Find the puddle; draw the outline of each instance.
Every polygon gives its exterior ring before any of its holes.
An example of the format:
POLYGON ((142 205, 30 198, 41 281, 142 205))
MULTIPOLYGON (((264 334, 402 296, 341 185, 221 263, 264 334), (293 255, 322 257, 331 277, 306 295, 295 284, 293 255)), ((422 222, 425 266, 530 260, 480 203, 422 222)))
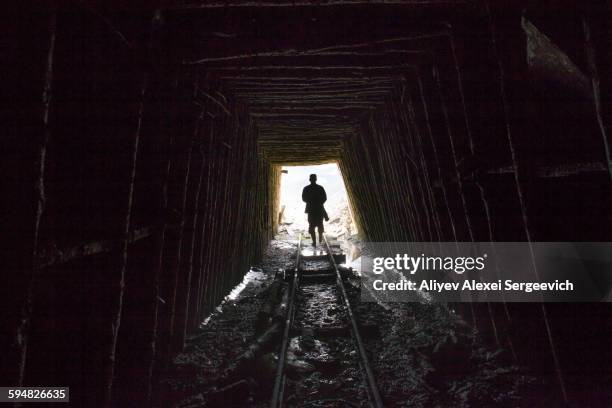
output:
POLYGON ((333 267, 327 259, 318 260, 305 260, 301 261, 301 270, 307 272, 320 271, 330 270, 333 267))
POLYGON ((316 247, 318 248, 314 248, 310 246, 311 247, 302 248, 301 255, 301 256, 305 257, 322 256, 327 256, 328 254, 329 253, 325 250, 327 249, 316 247))

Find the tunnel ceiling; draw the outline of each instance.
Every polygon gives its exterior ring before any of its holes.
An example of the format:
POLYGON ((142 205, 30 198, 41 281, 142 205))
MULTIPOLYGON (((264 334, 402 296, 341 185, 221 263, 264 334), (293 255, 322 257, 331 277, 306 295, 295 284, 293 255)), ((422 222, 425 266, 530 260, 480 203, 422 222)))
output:
POLYGON ((257 5, 249 2, 232 2, 233 7, 212 4, 175 7, 170 10, 171 33, 188 45, 188 52, 180 56, 184 65, 197 70, 199 76, 207 79, 201 90, 208 98, 217 96, 221 102, 230 99, 245 106, 256 128, 260 153, 272 163, 295 164, 320 163, 338 160, 343 150, 343 143, 360 131, 360 124, 387 102, 393 91, 405 92, 405 86, 416 86, 420 69, 430 69, 438 50, 447 44, 451 18, 470 10, 469 2, 403 2, 373 7, 360 3, 318 2, 319 7, 306 6, 288 9, 280 6, 287 2, 274 2, 257 5))

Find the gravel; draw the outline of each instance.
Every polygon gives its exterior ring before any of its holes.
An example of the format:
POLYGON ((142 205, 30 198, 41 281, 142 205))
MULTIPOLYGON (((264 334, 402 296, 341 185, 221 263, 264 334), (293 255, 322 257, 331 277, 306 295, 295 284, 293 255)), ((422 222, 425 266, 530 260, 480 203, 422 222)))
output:
MULTIPOLYGON (((507 350, 491 348, 484 345, 476 332, 457 315, 442 305, 427 303, 376 304, 360 302, 359 279, 353 278, 346 286, 360 324, 369 328, 362 335, 382 397, 388 407, 518 407, 522 397, 540 384, 534 378, 513 363, 507 350)), ((254 267, 241 292, 233 300, 227 299, 192 338, 185 351, 175 357, 160 381, 160 406, 203 407, 227 406, 268 407, 277 359, 273 348, 258 358, 246 377, 220 400, 215 394, 219 388, 219 379, 230 365, 254 341, 256 316, 266 297, 266 290, 278 270, 293 267, 297 242, 286 237, 271 242, 262 264, 254 267)), ((288 406, 328 407, 367 406, 367 396, 357 354, 350 337, 320 338, 304 330, 291 340, 288 356, 288 376, 286 394, 288 406)), ((332 327, 339 325, 346 312, 338 308, 337 293, 324 293, 328 289, 312 286, 301 293, 306 306, 298 313, 312 323, 322 321, 332 327), (318 311, 314 296, 324 295, 318 311)))

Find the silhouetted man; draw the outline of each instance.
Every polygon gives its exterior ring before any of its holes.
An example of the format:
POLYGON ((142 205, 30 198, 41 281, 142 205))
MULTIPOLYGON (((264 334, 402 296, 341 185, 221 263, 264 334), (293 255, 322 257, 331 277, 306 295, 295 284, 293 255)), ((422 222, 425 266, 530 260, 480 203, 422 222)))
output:
POLYGON ((319 238, 319 242, 322 242, 324 229, 323 220, 328 221, 328 217, 323 205, 327 199, 326 193, 323 187, 317 184, 316 185, 317 178, 316 174, 310 174, 310 184, 303 189, 302 198, 306 205, 305 213, 308 213, 309 232, 312 239, 313 246, 316 247, 316 239, 315 228, 318 228, 319 238))

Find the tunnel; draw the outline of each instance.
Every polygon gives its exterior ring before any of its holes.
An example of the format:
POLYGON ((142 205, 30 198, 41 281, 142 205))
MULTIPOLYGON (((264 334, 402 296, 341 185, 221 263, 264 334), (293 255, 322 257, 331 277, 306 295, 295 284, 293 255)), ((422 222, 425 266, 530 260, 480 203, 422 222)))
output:
MULTIPOLYGON (((295 252, 298 238, 281 232, 281 182, 294 166, 337 165, 345 187, 355 240, 374 242, 609 242, 612 220, 610 134, 611 59, 610 4, 596 1, 383 0, 145 1, 44 0, 23 2, 2 8, 4 81, 6 92, 2 111, 3 237, 3 383, 7 387, 70 386, 70 405, 88 407, 182 406, 168 394, 167 375, 206 332, 205 322, 249 273, 265 273, 269 280, 291 266, 289 258, 275 258, 270 245, 284 239, 295 252)), ((532 383, 514 406, 610 406, 612 308, 604 303, 451 303, 413 315, 419 328, 451 314, 484 350, 503 350, 503 366, 522 367, 532 383)), ((402 405, 402 393, 389 386, 380 388, 386 406, 460 406, 456 400, 444 400, 450 380, 442 375, 426 383, 404 383, 404 393, 429 390, 426 399, 402 405)), ((209 376, 204 365, 191 364, 177 378, 209 376)), ((405 347, 401 334, 367 342, 405 347)), ((442 360, 468 358, 460 347, 449 348, 442 360)), ((245 351, 253 339, 247 336, 225 365, 245 351)), ((475 399, 461 406, 493 406, 496 401, 475 399)), ((201 406, 232 406, 204 399, 201 406)), ((496 393, 495 380, 489 381, 489 393, 496 393)), ((343 246, 350 233, 337 239, 343 246)))

